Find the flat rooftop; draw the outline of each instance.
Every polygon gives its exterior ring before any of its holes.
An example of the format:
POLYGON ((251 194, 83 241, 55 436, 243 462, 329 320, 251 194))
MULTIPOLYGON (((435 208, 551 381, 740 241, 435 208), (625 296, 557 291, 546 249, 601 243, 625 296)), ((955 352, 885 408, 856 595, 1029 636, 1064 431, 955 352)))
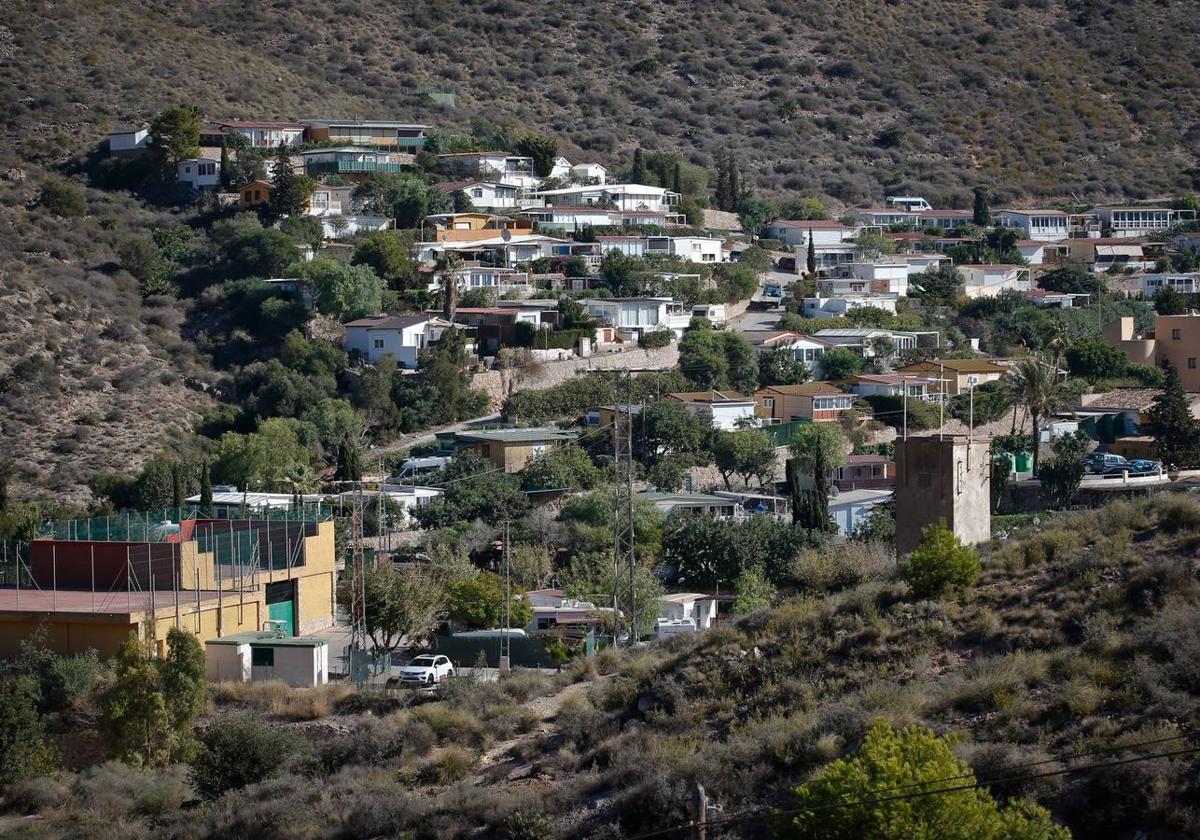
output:
MULTIPOLYGON (((72 590, 17 589, 7 586, 0 589, 0 613, 21 613, 126 616, 146 612, 152 599, 155 610, 173 608, 176 602, 175 592, 171 590, 157 590, 153 592, 111 592, 72 590)), ((178 595, 181 609, 196 605, 197 593, 202 603, 217 601, 218 592, 214 590, 181 590, 178 595)), ((229 591, 220 594, 226 598, 237 599, 239 592, 229 591)))

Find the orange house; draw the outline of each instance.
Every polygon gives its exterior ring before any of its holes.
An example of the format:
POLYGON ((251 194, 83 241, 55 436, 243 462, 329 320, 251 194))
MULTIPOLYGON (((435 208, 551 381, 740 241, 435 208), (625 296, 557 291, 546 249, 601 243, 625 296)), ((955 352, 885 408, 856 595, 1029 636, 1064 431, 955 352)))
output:
POLYGON ((830 384, 822 382, 812 382, 798 385, 769 386, 756 391, 755 400, 774 421, 785 422, 796 420, 808 420, 814 422, 828 422, 835 421, 852 408, 855 397, 830 384))
POLYGON ((266 180, 255 180, 242 187, 239 193, 239 208, 253 208, 269 203, 271 194, 274 188, 273 184, 266 180))

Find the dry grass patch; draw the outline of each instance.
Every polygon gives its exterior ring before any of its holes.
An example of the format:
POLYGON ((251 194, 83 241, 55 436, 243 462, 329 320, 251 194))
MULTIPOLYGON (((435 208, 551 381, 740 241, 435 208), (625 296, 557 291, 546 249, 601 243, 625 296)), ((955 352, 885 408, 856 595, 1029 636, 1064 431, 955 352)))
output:
POLYGON ((273 680, 258 682, 219 682, 210 684, 209 689, 210 700, 218 706, 227 705, 253 709, 272 716, 294 721, 315 720, 334 713, 339 703, 354 693, 355 689, 348 684, 334 683, 308 688, 292 687, 280 681, 273 680))

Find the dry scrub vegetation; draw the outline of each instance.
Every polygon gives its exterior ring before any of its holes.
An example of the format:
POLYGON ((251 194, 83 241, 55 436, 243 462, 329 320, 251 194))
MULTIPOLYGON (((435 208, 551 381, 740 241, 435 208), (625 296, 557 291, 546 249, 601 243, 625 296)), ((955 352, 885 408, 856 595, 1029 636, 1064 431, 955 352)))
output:
MULTIPOLYGON (((273 729, 300 733, 305 743, 271 776, 203 805, 180 806, 192 798, 185 774, 169 773, 153 782, 113 764, 18 786, 7 797, 8 813, 41 813, 34 836, 56 837, 115 820, 129 836, 307 838, 395 836, 578 837, 614 838, 683 821, 694 779, 730 814, 786 804, 792 787, 858 745, 873 720, 921 725, 960 737, 958 751, 981 779, 1021 777, 1031 763, 1041 772, 1090 763, 1099 749, 1125 758, 1162 750, 1148 743, 1190 732, 1200 707, 1200 561, 1200 501, 1188 494, 1163 495, 1148 500, 1116 502, 1101 510, 1049 516, 984 549, 984 572, 974 588, 948 601, 916 601, 867 546, 836 554, 824 564, 803 560, 812 587, 733 624, 631 653, 607 651, 556 677, 521 671, 497 684, 457 682, 438 700, 399 700, 332 687, 311 693, 276 685, 212 686, 208 728, 236 710, 258 709, 273 729)), ((1107 837, 1136 830, 1199 833, 1197 763, 1187 755, 1129 764, 1090 774, 1029 779, 992 787, 995 796, 1037 799, 1068 825, 1076 838, 1107 837)), ((764 825, 740 825, 735 836, 766 836, 764 825)))

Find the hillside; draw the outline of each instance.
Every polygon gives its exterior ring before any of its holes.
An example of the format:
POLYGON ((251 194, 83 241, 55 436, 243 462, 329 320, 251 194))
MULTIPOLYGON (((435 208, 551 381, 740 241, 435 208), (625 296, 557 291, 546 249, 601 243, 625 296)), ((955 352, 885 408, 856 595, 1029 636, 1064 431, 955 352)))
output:
POLYGON ((732 4, 682 3, 521 4, 507 0, 424 3, 410 12, 364 2, 245 4, 227 2, 48 3, 16 0, 0 28, 0 110, 8 132, 0 157, 0 431, 12 444, 17 493, 82 502, 91 498, 82 482, 99 470, 135 471, 211 405, 202 392, 218 381, 188 319, 210 315, 192 299, 141 298, 134 280, 118 266, 115 247, 157 225, 202 224, 194 208, 160 207, 89 183, 85 213, 61 219, 38 205, 38 191, 53 172, 81 180, 106 131, 145 120, 168 104, 195 104, 212 117, 381 116, 419 120, 502 146, 521 130, 556 138, 567 156, 622 169, 636 149, 671 152, 710 171, 717 155, 731 149, 761 195, 783 198, 810 191, 829 195, 832 205, 877 201, 888 191, 913 191, 941 205, 966 206, 972 184, 992 183, 995 199, 1144 197, 1196 188, 1200 126, 1200 65, 1193 47, 1200 25, 1190 1, 1125 4, 1115 0, 960 2, 842 4, 821 0, 801 6, 752 0, 732 4), (422 90, 455 93, 454 106, 432 105, 422 90))
POLYGON ((515 124, 563 139, 567 152, 609 163, 634 147, 679 152, 706 166, 724 148, 734 149, 764 191, 821 190, 848 202, 881 197, 885 189, 913 189, 947 201, 964 198, 964 187, 990 182, 1004 195, 1146 196, 1189 187, 1200 135, 1200 63, 1193 48, 1200 24, 1190 0, 1126 3, 1113 0, 954 2, 845 4, 822 0, 798 6, 762 0, 729 3, 651 2, 528 5, 507 0, 435 1, 410 10, 362 2, 245 4, 230 2, 43 3, 17 0, 0 33, 0 94, 11 133, 37 146, 64 134, 68 148, 176 102, 195 103, 214 116, 297 118, 336 114, 422 119, 435 124, 515 124), (419 90, 456 92, 456 108, 424 106, 419 90))
MULTIPOLYGON (((607 651, 551 677, 522 670, 498 683, 453 682, 439 699, 356 694, 346 685, 309 693, 270 683, 213 686, 204 729, 228 726, 227 714, 249 707, 263 712, 272 731, 294 738, 266 770, 276 777, 243 779, 217 800, 196 806, 182 766, 150 778, 114 764, 15 785, 2 804, 7 813, 40 813, 39 837, 79 836, 107 821, 119 821, 133 836, 307 838, 380 837, 637 837, 685 822, 692 782, 701 781, 726 823, 710 837, 769 837, 760 814, 792 804, 790 790, 839 757, 854 753, 877 718, 897 727, 917 724, 957 738, 956 752, 1000 798, 1038 801, 1077 838, 1194 837, 1200 829, 1193 732, 1198 707, 1195 545, 1200 533, 1200 503, 1183 495, 1168 494, 1088 512, 1051 515, 1037 525, 1007 523, 1004 537, 983 548, 985 570, 973 590, 942 599, 914 599, 882 543, 851 543, 841 551, 802 554, 792 568, 795 594, 728 625, 631 653, 607 651)), ((89 701, 84 694, 64 715, 72 729, 55 729, 57 742, 80 752, 91 739, 89 701)), ((0 836, 18 837, 28 825, 0 823, 0 836)))

